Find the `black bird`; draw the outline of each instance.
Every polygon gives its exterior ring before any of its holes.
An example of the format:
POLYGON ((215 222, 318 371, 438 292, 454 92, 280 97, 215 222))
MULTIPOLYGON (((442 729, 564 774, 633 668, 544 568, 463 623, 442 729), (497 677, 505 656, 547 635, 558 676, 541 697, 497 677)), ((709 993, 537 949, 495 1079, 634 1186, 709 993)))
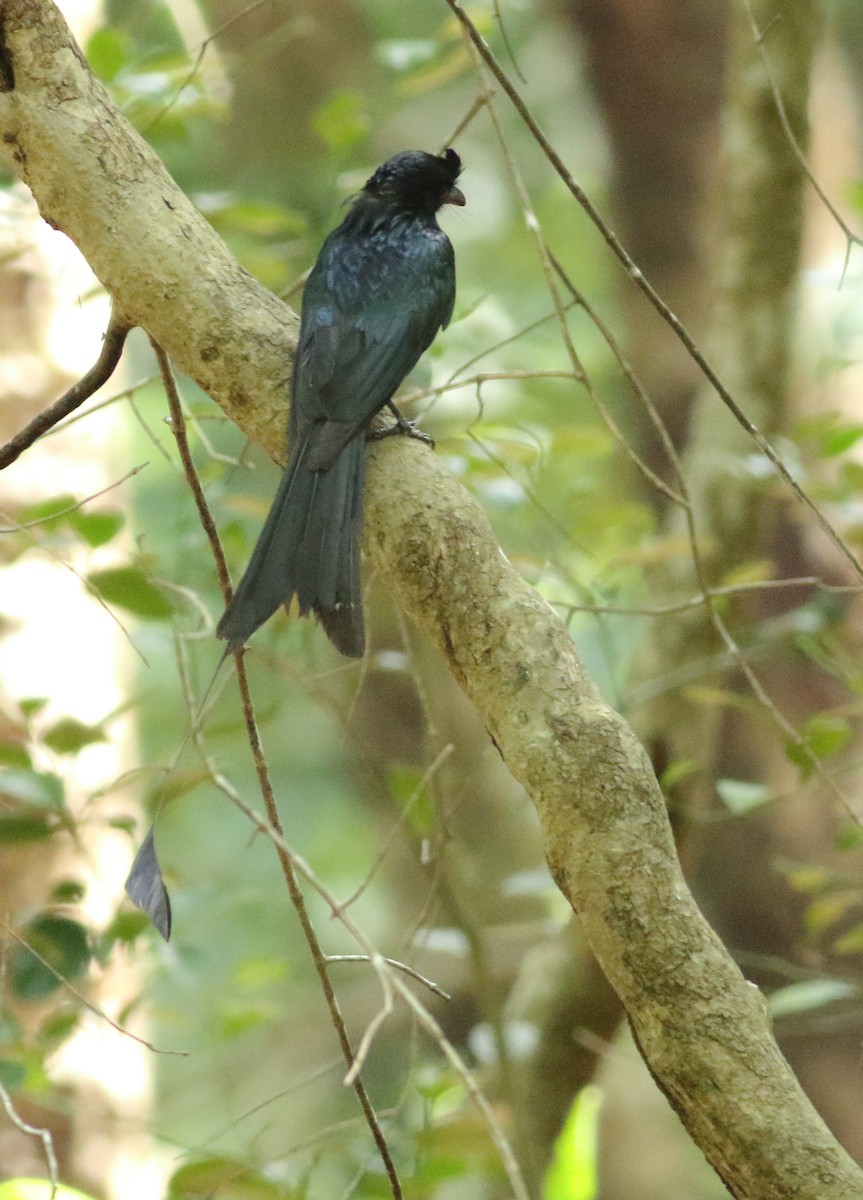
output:
POLYGON ((456 290, 453 246, 436 221, 436 213, 443 204, 466 204, 456 183, 462 167, 458 153, 448 148, 441 156, 407 150, 387 160, 370 176, 340 225, 326 238, 304 290, 299 341, 292 378, 288 435, 289 461, 278 491, 247 568, 216 630, 236 650, 283 604, 287 608, 296 595, 301 616, 314 611, 337 650, 357 658, 364 653, 360 568, 365 431, 376 414, 389 404, 398 419, 392 431, 415 432, 390 403, 397 388, 451 317, 456 290))

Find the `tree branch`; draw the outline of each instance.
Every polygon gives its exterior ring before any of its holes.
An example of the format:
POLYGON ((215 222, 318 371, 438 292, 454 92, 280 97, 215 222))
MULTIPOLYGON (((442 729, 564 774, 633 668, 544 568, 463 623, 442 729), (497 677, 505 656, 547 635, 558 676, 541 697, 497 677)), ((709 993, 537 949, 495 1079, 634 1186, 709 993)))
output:
POLYGON ((60 398, 37 416, 0 448, 0 471, 10 465, 36 441, 74 411, 108 381, 119 363, 129 330, 125 324, 112 318, 104 336, 102 349, 96 363, 60 398))
MULTIPOLYGON (((502 556, 483 513, 434 456, 408 439, 392 439, 370 449, 366 501, 366 540, 369 551, 412 617, 428 632, 482 715, 510 769, 527 789, 540 814, 549 863, 557 883, 578 912, 591 947, 626 1007, 647 1062, 692 1134, 736 1197, 830 1200, 863 1194, 863 1177, 814 1112, 772 1040, 762 997, 745 981, 697 909, 680 873, 662 796, 643 750, 625 722, 603 702, 579 660, 564 625, 502 556)), ((46 219, 72 237, 115 300, 121 318, 144 327, 241 427, 277 458, 283 458, 286 380, 297 322, 291 312, 240 268, 91 75, 57 11, 47 0, 2 0, 0 61, 11 90, 0 89, 0 151, 30 186, 46 219)))

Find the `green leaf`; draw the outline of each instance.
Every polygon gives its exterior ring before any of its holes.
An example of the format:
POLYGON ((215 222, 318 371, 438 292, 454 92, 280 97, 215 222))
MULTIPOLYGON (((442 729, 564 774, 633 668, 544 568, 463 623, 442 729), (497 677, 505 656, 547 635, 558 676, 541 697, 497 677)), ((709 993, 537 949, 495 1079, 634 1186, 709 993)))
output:
POLYGON ((62 718, 47 730, 42 739, 48 747, 59 754, 76 754, 85 746, 107 740, 103 731, 97 726, 86 725, 74 718, 62 718))
POLYGON ((792 984, 782 988, 772 994, 768 999, 768 1007, 771 1015, 775 1018, 813 1011, 842 999, 848 999, 858 995, 858 989, 852 984, 843 980, 831 979, 813 979, 792 984))
POLYGON ((863 212, 863 180, 856 180, 847 185, 846 191, 848 200, 858 211, 863 212))
POLYGON ((716 791, 723 802, 732 813, 739 815, 746 813, 764 804, 770 797, 770 791, 765 785, 755 782, 730 779, 721 779, 716 781, 716 791))
POLYGON ((833 352, 820 355, 814 364, 814 374, 817 382, 822 383, 830 379, 841 371, 857 365, 857 360, 847 354, 833 352))
POLYGON ((214 1157, 189 1163, 179 1168, 170 1179, 168 1189, 168 1200, 202 1200, 206 1197, 216 1197, 220 1200, 289 1200, 297 1194, 294 1190, 264 1178, 247 1165, 239 1161, 221 1157, 214 1157))
POLYGON ((189 139, 194 121, 220 119, 227 116, 227 107, 220 98, 204 89, 198 77, 190 73, 190 64, 186 55, 169 53, 149 59, 145 69, 137 70, 123 69, 114 81, 112 91, 124 114, 139 129, 149 127, 149 132, 163 142, 181 142, 189 139))
POLYGON ((218 1019, 218 1033, 221 1038, 229 1040, 274 1021, 279 1017, 280 1010, 277 1004, 260 1001, 253 1003, 234 1003, 222 1006, 218 1019))
POLYGON ((72 1034, 79 1024, 82 1015, 81 1010, 61 1005, 57 1010, 53 1011, 43 1023, 39 1031, 39 1042, 42 1047, 51 1049, 55 1048, 72 1034))
POLYGON ((821 715, 816 715, 808 721, 805 730, 805 735, 814 754, 820 758, 826 758, 842 749, 848 742, 851 736, 850 724, 844 719, 821 715))
POLYGON ((288 971, 288 967, 283 955, 267 955, 259 954, 243 959, 235 968, 232 974, 233 979, 239 987, 247 991, 265 988, 286 978, 288 971))
POLYGON ((834 891, 818 897, 808 906, 804 918, 804 925, 807 933, 811 935, 819 934, 844 918, 850 909, 857 907, 859 899, 857 891, 834 891))
POLYGON ((28 1178, 16 1178, 0 1183, 0 1200, 53 1200, 71 1200, 94 1200, 91 1196, 79 1190, 63 1184, 58 1184, 56 1192, 52 1192, 52 1184, 48 1179, 28 1178))
POLYGON ((764 558, 741 563, 736 565, 723 575, 720 582, 723 587, 729 588, 751 583, 761 582, 774 578, 775 566, 770 559, 764 558))
POLYGON ((20 517, 20 524, 25 525, 35 522, 41 522, 44 528, 50 528, 62 524, 68 510, 73 509, 79 502, 78 498, 70 494, 61 494, 35 503, 24 508, 20 517))
POLYGON ((417 39, 385 39, 378 42, 375 48, 376 56, 389 68, 397 72, 409 71, 432 61, 438 53, 438 43, 432 39, 417 39))
POLYGON ((863 425, 856 424, 854 425, 838 426, 825 437, 822 443, 822 451, 825 456, 831 457, 843 453, 855 445, 863 436, 863 425))
MULTIPOLYGON (((27 1073, 25 1066, 21 1063, 12 1060, 0 1059, 0 1083, 7 1091, 14 1092, 24 1083, 27 1073)), ((6 1185, 0 1185, 0 1199, 4 1196, 3 1187, 6 1185)))
POLYGON ((841 479, 843 484, 848 488, 855 492, 863 491, 863 464, 850 459, 841 464, 841 479))
POLYGON ((31 769, 19 768, 0 771, 0 796, 23 805, 60 811, 64 805, 64 786, 62 780, 53 773, 35 771, 31 769))
POLYGON ((72 980, 79 978, 86 972, 91 958, 87 932, 80 923, 70 918, 51 914, 45 914, 38 917, 22 930, 21 934, 27 945, 16 945, 11 952, 10 979, 14 994, 22 999, 30 1001, 41 999, 51 995, 61 987, 63 979, 72 980), (41 961, 30 950, 30 946, 46 961, 41 961))
POLYGON ((129 910, 118 912, 106 931, 106 939, 127 944, 131 943, 150 926, 150 921, 146 914, 138 910, 129 910))
POLYGON ((13 817, 1 816, 0 821, 0 845, 4 845, 25 842, 43 841, 52 837, 58 829, 58 824, 47 817, 13 817))
POLYGON ((851 729, 847 720, 820 714, 809 719, 801 733, 801 743, 791 742, 785 746, 786 756, 799 767, 804 778, 808 778, 814 769, 815 760, 821 760, 835 754, 847 744, 851 736, 851 729))
POLYGON ((669 790, 679 782, 697 772, 701 769, 701 764, 695 759, 680 759, 672 762, 663 770, 660 779, 661 787, 665 790, 669 790))
POLYGON ((96 31, 87 41, 85 51, 88 64, 95 75, 104 82, 111 83, 123 68, 129 64, 131 57, 131 40, 126 32, 113 27, 105 27, 96 31))
POLYGON ((343 152, 353 146, 365 137, 369 129, 369 121, 362 96, 357 92, 350 90, 342 90, 333 92, 328 100, 317 110, 312 120, 312 127, 331 150, 343 152))
POLYGON ((406 814, 411 827, 418 836, 428 836, 435 826, 436 816, 432 797, 427 787, 419 795, 415 794, 422 780, 421 773, 412 767, 397 765, 388 772, 388 782, 394 799, 404 811, 410 803, 410 808, 406 814))
POLYGON ((837 849, 845 851, 856 849, 863 845, 863 826, 853 821, 849 821, 843 825, 836 837, 835 842, 837 849))
POLYGON ((116 510, 104 510, 95 512, 84 509, 78 509, 69 515, 69 523, 88 545, 95 548, 103 545, 112 540, 123 527, 124 523, 124 517, 122 513, 116 510))
POLYGON ((543 1193, 546 1200, 594 1200, 599 1195, 598 1178, 599 1122, 603 1100, 602 1090, 594 1085, 588 1085, 581 1090, 572 1106, 563 1128, 555 1143, 553 1161, 547 1173, 543 1193))
POLYGON ((48 697, 32 697, 19 700, 18 704, 22 715, 26 718, 35 715, 39 712, 48 704, 48 697))
POLYGON ((711 708, 720 707, 736 708, 746 710, 749 706, 747 698, 737 693, 710 685, 693 684, 684 688, 683 693, 687 698, 700 705, 711 708))
POLYGON ((855 954, 863 952, 863 925, 858 925, 844 934, 833 943, 833 949, 840 954, 855 954))
POLYGON ((803 742, 788 742, 785 746, 785 755, 799 770, 803 779, 809 779, 814 769, 814 763, 807 745, 803 742))
POLYGON ((441 88, 469 71, 471 63, 469 55, 463 44, 458 43, 452 49, 433 61, 425 65, 420 65, 407 74, 399 90, 403 96, 416 96, 441 88))
POLYGON ((816 866, 802 866, 798 867, 790 866, 784 868, 784 873, 790 886, 796 891, 810 895, 816 895, 832 884, 832 877, 824 868, 816 866))
POLYGON ((66 879, 58 882, 51 891, 50 900, 52 904, 79 904, 83 899, 86 892, 85 884, 76 879, 66 879))
POLYGON ((163 592, 151 582, 140 568, 130 566, 104 570, 88 575, 88 582, 103 600, 144 618, 162 620, 173 614, 173 607, 163 592))
POLYGON ((32 766, 32 758, 24 745, 12 741, 0 744, 0 766, 5 767, 28 768, 32 766))
POLYGON ((116 829, 129 834, 134 834, 137 829, 137 822, 134 817, 126 816, 116 816, 108 819, 106 823, 109 828, 116 829))

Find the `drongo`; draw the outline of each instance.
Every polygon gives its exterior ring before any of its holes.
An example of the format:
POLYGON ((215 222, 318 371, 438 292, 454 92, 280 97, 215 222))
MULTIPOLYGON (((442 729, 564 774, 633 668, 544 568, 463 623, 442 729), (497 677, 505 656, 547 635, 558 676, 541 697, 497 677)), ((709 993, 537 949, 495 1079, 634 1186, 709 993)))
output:
MULTIPOLYGON (((280 607, 297 599, 300 614, 315 613, 338 651, 353 658, 363 655, 365 645, 360 576, 360 549, 365 431, 377 413, 391 402, 396 389, 452 315, 455 291, 455 268, 452 244, 437 223, 436 214, 444 204, 464 205, 465 199, 457 184, 462 162, 452 148, 438 156, 416 150, 401 152, 383 163, 365 183, 342 222, 325 240, 304 289, 299 340, 292 376, 287 468, 247 568, 216 630, 236 650, 280 607)), ((399 419, 393 429, 413 430, 393 409, 399 419)))

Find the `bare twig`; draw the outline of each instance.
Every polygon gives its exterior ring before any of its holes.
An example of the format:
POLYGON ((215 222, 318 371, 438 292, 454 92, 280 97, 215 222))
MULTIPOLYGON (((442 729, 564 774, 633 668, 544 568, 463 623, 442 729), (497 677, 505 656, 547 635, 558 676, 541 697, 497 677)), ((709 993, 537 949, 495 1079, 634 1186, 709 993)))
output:
POLYGON ((248 804, 236 791, 227 784, 229 794, 237 806, 259 830, 272 841, 280 856, 286 855, 296 871, 304 877, 325 901, 350 934, 366 952, 370 963, 377 973, 385 990, 384 1012, 388 1011, 386 996, 390 990, 402 998, 453 1066, 485 1120, 516 1200, 530 1200, 520 1168, 507 1135, 469 1068, 449 1041, 440 1026, 411 990, 375 949, 367 937, 346 912, 341 912, 338 900, 322 883, 305 858, 287 844, 281 831, 248 804))
POLYGON ((858 577, 863 578, 863 565, 821 509, 796 480, 772 444, 743 411, 684 325, 646 278, 582 187, 577 183, 531 113, 529 108, 500 65, 490 48, 466 13, 459 0, 445 0, 512 104, 527 128, 541 148, 550 164, 596 228, 611 251, 666 324, 670 327, 719 397, 802 505, 810 511, 819 527, 834 545, 858 577))
MULTIPOLYGON (((384 962, 395 969, 403 972, 423 984, 437 995, 446 1000, 450 1000, 452 996, 437 984, 410 966, 396 959, 388 957, 383 957, 384 962)), ((371 963, 371 957, 365 953, 360 955, 327 955, 327 963, 371 963)))
POLYGON ((452 134, 443 145, 442 150, 452 145, 461 134, 472 122, 484 105, 488 103, 494 93, 491 89, 477 93, 470 107, 465 115, 459 122, 452 134))
POLYGON ((9 524, 2 532, 21 531, 46 554, 76 577, 87 591, 117 626, 134 651, 145 665, 149 665, 146 657, 120 619, 87 578, 74 566, 36 536, 30 527, 16 523, 9 512, 0 510, 0 517, 9 524))
POLYGON ((700 593, 685 600, 663 605, 624 606, 599 604, 595 605, 581 604, 549 598, 549 603, 571 615, 579 612, 594 613, 612 616, 642 616, 654 618, 676 615, 704 606, 711 598, 728 597, 765 591, 804 587, 812 587, 829 594, 856 594, 863 591, 862 585, 829 585, 816 576, 800 576, 778 579, 744 582, 737 584, 711 587, 706 594, 700 593))
POLYGON ((181 1050, 170 1050, 157 1047, 145 1039, 133 1033, 110 1018, 104 1011, 94 1004, 72 984, 37 950, 4 919, 0 919, 0 925, 7 934, 30 954, 48 971, 55 977, 62 986, 93 1014, 120 1034, 131 1039, 156 1054, 187 1057, 190 1052, 181 1050))
POLYGON ((754 40, 760 52, 782 128, 800 166, 816 193, 842 232, 846 240, 846 249, 839 286, 844 282, 853 245, 863 246, 863 238, 853 230, 830 199, 811 168, 790 122, 782 94, 777 81, 764 43, 770 27, 762 31, 759 27, 750 0, 742 0, 753 35, 754 40))
POLYGON ((397 835, 401 830, 410 812, 428 786, 431 780, 451 755, 454 749, 452 743, 447 743, 425 770, 422 777, 405 804, 403 805, 398 819, 393 826, 371 867, 360 884, 351 895, 342 902, 342 907, 346 909, 362 895, 391 848, 397 835))
POLYGON ((113 312, 105 334, 101 352, 94 366, 59 399, 40 414, 0 449, 0 470, 10 465, 41 436, 76 409, 111 377, 120 359, 130 326, 113 312))
POLYGON ((248 15, 269 2, 269 0, 252 0, 252 2, 238 12, 234 13, 214 30, 199 44, 194 62, 185 78, 177 87, 174 95, 153 117, 149 123, 148 130, 152 129, 173 107, 178 101, 182 93, 194 78, 198 71, 209 47, 222 33, 248 15))
POLYGON ((119 479, 96 492, 89 495, 63 509, 51 513, 47 516, 30 521, 6 527, 0 527, 0 534, 9 534, 28 530, 55 520, 83 508, 86 504, 107 494, 138 474, 150 464, 145 462, 132 469, 119 479))
MULTIPOLYGON (((353 1068, 355 1056, 327 969, 327 960, 315 933, 298 880, 290 852, 285 844, 268 768, 260 738, 244 660, 244 649, 234 651, 235 666, 247 734, 259 786, 271 826, 279 835, 281 842, 274 843, 285 883, 310 951, 342 1053, 349 1069, 353 1068)), ((217 530, 197 475, 186 435, 186 428, 179 396, 168 357, 160 346, 151 338, 165 386, 173 429, 186 478, 196 504, 201 522, 210 543, 224 597, 227 601, 231 591, 228 571, 217 530)), ((394 1200, 403 1200, 402 1188, 384 1133, 362 1080, 354 1076, 351 1083, 385 1168, 394 1200)), ((240 798, 212 766, 201 742, 200 730, 196 725, 192 734, 212 775, 236 803, 240 798)))
MULTIPOLYGON (((493 103, 489 102, 487 108, 505 164, 518 196, 526 226, 534 239, 547 288, 552 299, 562 340, 576 378, 584 389, 612 437, 635 466, 656 489, 677 505, 683 504, 682 497, 667 485, 645 461, 630 443, 590 379, 575 348, 565 314, 565 303, 559 292, 555 276, 561 274, 561 268, 550 255, 524 180, 513 158, 499 122, 493 103)), ((482 79, 482 66, 475 47, 471 47, 477 73, 482 79)))
POLYGON ((30 1125, 21 1118, 15 1109, 11 1097, 0 1080, 0 1100, 12 1124, 26 1135, 39 1138, 43 1145, 51 1185, 50 1200, 55 1200, 59 1184, 59 1177, 58 1166, 51 1132, 47 1128, 30 1125))

